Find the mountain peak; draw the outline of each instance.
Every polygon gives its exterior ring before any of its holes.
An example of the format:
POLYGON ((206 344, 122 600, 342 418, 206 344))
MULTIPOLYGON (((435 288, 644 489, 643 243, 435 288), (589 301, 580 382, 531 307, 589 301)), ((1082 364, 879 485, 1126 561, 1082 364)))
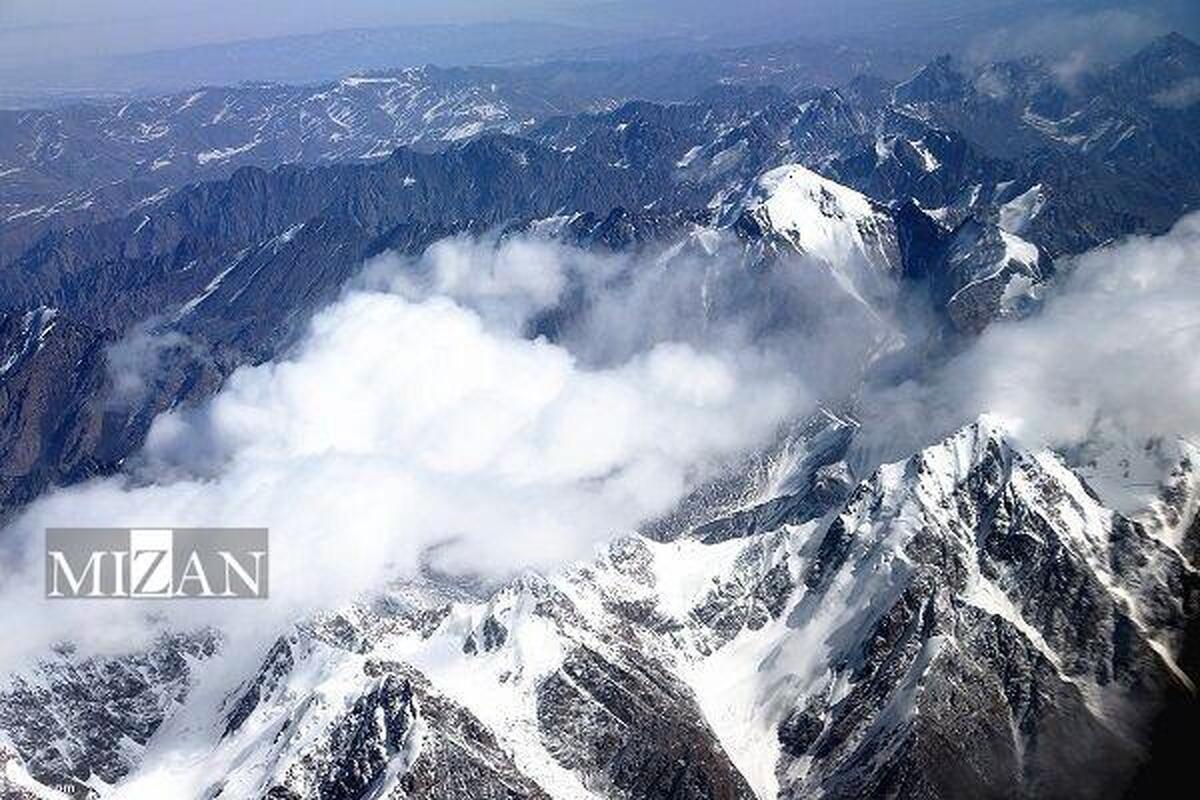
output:
POLYGON ((808 204, 817 204, 823 212, 840 216, 865 216, 871 214, 873 210, 870 200, 859 192, 837 183, 799 164, 788 164, 768 171, 758 178, 757 187, 763 204, 771 210, 773 220, 778 227, 799 228, 803 221, 797 217, 808 204))
POLYGON ((760 176, 744 204, 743 219, 749 218, 747 228, 774 235, 799 253, 817 258, 837 267, 839 274, 855 287, 856 293, 874 293, 872 274, 899 269, 900 261, 895 225, 887 211, 861 193, 826 178, 799 164, 788 164, 768 171, 760 176))
POLYGON ((1193 75, 1200 70, 1200 45, 1178 32, 1171 32, 1152 41, 1116 68, 1118 71, 1143 70, 1150 68, 1165 71, 1175 77, 1185 77, 1193 75))
POLYGON ((1184 52, 1194 54, 1200 53, 1200 45, 1177 31, 1172 31, 1152 41, 1144 50, 1159 52, 1184 52))
POLYGON ((952 433, 937 443, 927 447, 910 458, 904 466, 906 472, 933 467, 935 472, 955 482, 965 480, 968 474, 987 460, 998 455, 1003 458, 1019 449, 1012 439, 1012 423, 995 413, 984 412, 972 422, 952 433))
POLYGON ((923 67, 911 78, 897 85, 893 91, 897 102, 925 102, 958 96, 962 92, 967 79, 958 71, 951 56, 942 55, 923 67))

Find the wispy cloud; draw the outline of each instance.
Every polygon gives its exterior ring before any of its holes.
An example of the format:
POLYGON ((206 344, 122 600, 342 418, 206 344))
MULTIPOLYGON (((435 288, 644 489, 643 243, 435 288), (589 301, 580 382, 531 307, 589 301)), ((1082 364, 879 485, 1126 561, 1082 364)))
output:
POLYGON ((1170 87, 1154 94, 1151 99, 1157 105, 1167 108, 1183 109, 1200 102, 1200 78, 1194 77, 1184 79, 1170 87))
POLYGON ((1080 78, 1100 65, 1111 63, 1129 55, 1156 37, 1169 32, 1170 28, 1161 15, 1150 9, 1131 10, 1120 7, 1079 13, 1051 10, 1044 14, 1021 18, 1012 24, 976 36, 966 47, 966 60, 978 64, 1035 56, 1045 58, 1053 74, 1067 87, 1073 87, 1080 78))

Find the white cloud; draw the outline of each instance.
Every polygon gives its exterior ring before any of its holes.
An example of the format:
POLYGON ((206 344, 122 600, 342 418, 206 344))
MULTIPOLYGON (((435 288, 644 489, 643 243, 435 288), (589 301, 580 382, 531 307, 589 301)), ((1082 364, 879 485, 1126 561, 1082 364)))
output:
POLYGON ((30 506, 8 531, 9 540, 29 543, 27 567, 5 597, 6 617, 32 621, 9 640, 34 653, 62 635, 129 644, 133 621, 147 609, 131 602, 41 601, 41 529, 52 526, 268 526, 271 531, 271 601, 232 608, 184 602, 154 604, 170 624, 220 623, 268 628, 307 610, 328 607, 393 578, 414 575, 423 557, 435 558, 438 567, 500 578, 524 568, 543 568, 584 555, 598 542, 669 509, 700 477, 707 465, 764 442, 808 401, 794 376, 769 369, 755 354, 706 349, 683 342, 660 341, 615 363, 587 368, 563 346, 521 337, 518 317, 558 298, 568 258, 592 258, 574 251, 517 240, 497 248, 460 240, 435 247, 419 266, 427 280, 398 279, 399 262, 374 264, 364 284, 315 317, 307 337, 289 359, 237 370, 217 396, 199 409, 167 413, 155 421, 131 479, 115 477, 52 492, 30 506))
POLYGON ((360 284, 367 287, 403 293, 408 296, 441 295, 458 299, 475 309, 490 322, 514 331, 533 313, 556 303, 564 290, 568 272, 585 270, 594 263, 605 263, 604 258, 553 242, 523 237, 511 237, 498 242, 461 235, 439 241, 430 246, 416 263, 392 254, 386 254, 366 264, 360 284))
POLYGON ((1066 265, 1067 272, 1040 312, 1027 319, 994 324, 967 350, 930 374, 877 392, 865 400, 864 413, 871 422, 868 441, 886 457, 896 457, 987 411, 998 415, 1032 443, 1064 447, 1080 444, 1102 431, 1142 443, 1155 436, 1200 434, 1200 267, 1200 212, 1180 220, 1169 233, 1156 237, 1134 237, 1088 252, 1066 265))
POLYGON ((150 320, 138 325, 107 349, 105 361, 110 383, 110 392, 105 402, 113 408, 131 408, 143 399, 149 387, 148 382, 159 368, 162 357, 169 350, 183 347, 194 348, 189 339, 177 331, 155 331, 156 320, 150 320))
POLYGON ((1200 77, 1190 77, 1179 81, 1170 87, 1152 95, 1153 102, 1161 107, 1183 109, 1200 102, 1200 77))
POLYGON ((1159 237, 1137 237, 1085 254, 1074 263, 1061 291, 1050 302, 1044 312, 1020 325, 998 325, 986 334, 962 366, 981 375, 980 391, 990 408, 1017 422, 1031 434, 1054 443, 1076 442, 1085 437, 1097 419, 1108 418, 1141 437, 1200 431, 1200 312, 1200 214, 1192 214, 1180 221, 1169 234, 1159 237))

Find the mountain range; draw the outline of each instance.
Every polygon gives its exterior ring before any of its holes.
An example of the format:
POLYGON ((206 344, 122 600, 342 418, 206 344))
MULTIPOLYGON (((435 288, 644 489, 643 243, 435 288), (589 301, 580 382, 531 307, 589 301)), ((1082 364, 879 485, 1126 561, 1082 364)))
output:
MULTIPOLYGON (((131 475, 156 416, 209 401, 239 368, 287 357, 317 311, 337 300, 371 258, 391 252, 413 267, 432 244, 448 237, 549 242, 704 276, 693 297, 699 329, 735 320, 757 341, 824 336, 814 318, 834 317, 862 338, 822 344, 856 367, 822 390, 816 410, 789 423, 770 443, 697 486, 673 512, 598 547, 592 558, 492 584, 428 571, 276 630, 246 675, 206 671, 224 655, 220 629, 172 630, 138 652, 89 654, 67 642, 0 684, 0 797, 439 798, 1155 797, 1186 771, 1200 679, 1200 480, 1195 430, 1148 442, 1095 441, 1088 455, 1028 443, 1005 420, 986 414, 900 458, 878 458, 863 433, 864 387, 914 350, 933 364, 954 357, 998 324, 1035 314, 1079 254, 1132 235, 1161 234, 1200 202, 1200 46, 1175 33, 1070 84, 1038 58, 970 66, 942 57, 899 78, 864 54, 795 44, 619 61, 378 71, 315 86, 210 87, 147 99, 0 112, 0 520, 10 521, 44 493, 104 476, 131 475), (777 277, 800 272, 815 301, 786 294, 777 277), (1126 495, 1150 487, 1150 503, 1133 511, 1126 495), (909 315, 922 319, 921 337, 896 329, 909 315)), ((568 344, 585 325, 596 287, 585 280, 527 323, 526 336, 568 344)))

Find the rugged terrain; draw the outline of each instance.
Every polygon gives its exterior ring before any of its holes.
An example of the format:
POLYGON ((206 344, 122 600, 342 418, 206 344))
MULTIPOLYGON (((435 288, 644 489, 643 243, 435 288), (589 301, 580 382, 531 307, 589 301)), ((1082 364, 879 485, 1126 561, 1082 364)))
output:
MULTIPOLYGON (((995 323, 1034 315, 1073 255, 1126 235, 1162 233, 1200 201, 1198 104, 1184 91, 1200 79, 1200 47, 1174 34, 1068 88, 1036 58, 968 67, 940 58, 901 81, 880 78, 853 52, 836 69, 843 81, 816 80, 812 53, 800 46, 638 62, 374 72, 315 87, 215 87, 126 103, 0 114, 0 520, 10 519, 46 490, 128 470, 158 413, 209 399, 237 368, 284 356, 317 310, 335 300, 370 258, 390 251, 411 271, 432 242, 462 233, 492 243, 520 236, 617 256, 660 273, 612 276, 612 284, 691 274, 695 332, 735 319, 754 339, 821 347, 846 373, 826 387, 818 410, 696 489, 672 512, 549 574, 522 574, 495 586, 431 572, 265 634, 255 652, 229 652, 220 630, 173 630, 137 653, 81 654, 68 643, 0 683, 0 797, 398 798, 1156 797, 1181 768, 1179 743, 1194 731, 1200 664, 1200 482, 1196 430, 1148 441, 1096 440, 1061 453, 1020 439, 1006 420, 986 415, 886 464, 859 438, 865 376, 896 369, 912 351, 933 364, 962 350, 995 323), (828 318, 857 336, 824 340, 828 318), (556 69, 567 78, 548 90, 542 79, 556 69)), ((586 274, 560 304, 530 319, 527 334, 570 344, 596 297, 586 274)))
MULTIPOLYGON (((854 425, 822 412, 765 455, 763 479, 707 508, 696 526, 619 539, 588 561, 546 577, 527 574, 480 599, 438 583, 407 583, 279 633, 253 672, 232 686, 186 680, 216 654, 209 633, 166 640, 143 656, 76 661, 65 651, 4 692, 4 723, 25 770, 49 785, 75 781, 102 791, 114 780, 131 797, 156 793, 249 797, 478 796, 628 797, 1121 796, 1148 755, 1147 733, 1166 704, 1190 703, 1200 670, 1188 638, 1195 626, 1200 577, 1154 517, 1130 518, 1110 510, 1057 454, 1021 449, 994 419, 983 419, 904 461, 882 466, 855 484, 843 459, 854 425), (94 674, 130 677, 96 683, 94 674)), ((1184 444, 1182 495, 1195 504, 1194 446, 1184 444)), ((1194 550, 1195 526, 1182 539, 1194 550)))

